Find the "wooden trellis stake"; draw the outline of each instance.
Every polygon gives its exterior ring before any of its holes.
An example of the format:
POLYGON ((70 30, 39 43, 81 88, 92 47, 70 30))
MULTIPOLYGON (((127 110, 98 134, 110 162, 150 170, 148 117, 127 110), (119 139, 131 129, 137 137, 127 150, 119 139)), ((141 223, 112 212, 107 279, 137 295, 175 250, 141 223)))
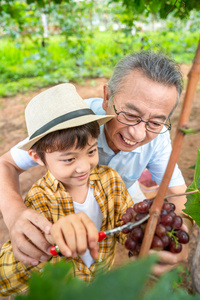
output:
POLYGON ((182 109, 174 141, 170 158, 156 197, 150 210, 150 217, 148 221, 140 251, 139 257, 142 257, 146 255, 150 249, 156 227, 161 210, 171 177, 175 166, 178 160, 183 141, 185 134, 179 129, 186 127, 190 116, 192 104, 196 89, 200 72, 200 41, 199 41, 195 56, 192 67, 188 75, 188 81, 182 109))

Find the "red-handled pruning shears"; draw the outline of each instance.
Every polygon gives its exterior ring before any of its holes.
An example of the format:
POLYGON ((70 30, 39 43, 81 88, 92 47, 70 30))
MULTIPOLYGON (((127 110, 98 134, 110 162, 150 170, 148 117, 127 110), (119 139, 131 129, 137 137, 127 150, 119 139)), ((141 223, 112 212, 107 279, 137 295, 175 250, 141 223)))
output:
MULTIPOLYGON (((133 223, 134 222, 129 222, 121 226, 117 227, 113 229, 102 232, 99 232, 99 237, 98 242, 102 241, 104 239, 109 236, 122 231, 122 230, 126 229, 130 230, 135 227, 141 224, 147 220, 150 216, 149 214, 143 218, 138 221, 133 223)), ((55 256, 55 255, 59 255, 62 256, 62 255, 59 250, 59 247, 56 245, 55 245, 50 248, 50 253, 55 256)))

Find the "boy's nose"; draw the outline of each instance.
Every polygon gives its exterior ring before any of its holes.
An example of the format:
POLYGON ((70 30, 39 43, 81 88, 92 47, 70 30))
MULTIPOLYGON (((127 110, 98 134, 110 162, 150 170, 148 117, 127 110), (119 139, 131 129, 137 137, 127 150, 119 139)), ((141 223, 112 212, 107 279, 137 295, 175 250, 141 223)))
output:
POLYGON ((90 169, 90 165, 86 160, 83 160, 79 161, 79 162, 76 168, 76 172, 79 173, 85 173, 89 171, 90 169))

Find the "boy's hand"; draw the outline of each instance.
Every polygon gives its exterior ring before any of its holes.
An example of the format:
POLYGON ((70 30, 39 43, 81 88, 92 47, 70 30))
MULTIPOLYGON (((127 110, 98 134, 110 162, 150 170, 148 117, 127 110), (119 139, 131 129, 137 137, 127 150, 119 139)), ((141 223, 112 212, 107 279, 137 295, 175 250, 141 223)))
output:
POLYGON ((12 244, 13 251, 15 258, 25 264, 30 265, 37 265, 41 261, 45 261, 49 259, 49 254, 48 250, 50 245, 45 238, 41 231, 45 232, 46 234, 50 234, 50 229, 52 224, 43 216, 34 210, 25 208, 21 208, 15 215, 15 217, 9 227, 10 231, 9 233, 12 244))
POLYGON ((98 232, 95 225, 91 219, 84 213, 81 212, 76 214, 71 214, 61 218, 56 223, 52 225, 51 232, 52 237, 53 241, 59 248, 61 253, 67 257, 75 257, 78 255, 83 255, 88 248, 93 259, 97 259, 98 255, 98 232))

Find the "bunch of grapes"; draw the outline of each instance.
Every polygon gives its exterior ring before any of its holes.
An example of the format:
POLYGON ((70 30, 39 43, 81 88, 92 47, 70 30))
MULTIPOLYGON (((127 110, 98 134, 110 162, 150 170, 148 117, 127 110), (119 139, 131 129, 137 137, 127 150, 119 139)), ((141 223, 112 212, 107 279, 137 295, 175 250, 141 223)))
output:
MULTIPOLYGON (((186 244, 189 242, 189 238, 188 233, 181 229, 181 227, 183 222, 180 216, 176 215, 175 210, 175 205, 172 203, 164 202, 159 218, 151 246, 152 249, 159 250, 165 250, 169 251, 173 253, 177 253, 181 252, 182 248, 182 244, 186 244)), ((125 246, 129 251, 129 256, 138 255, 140 251, 141 246, 147 222, 147 221, 138 226, 130 230, 126 229, 123 230, 123 233, 127 234, 127 238, 125 242, 125 246)), ((134 222, 138 221, 142 219, 149 214, 149 210, 153 202, 153 200, 146 199, 141 202, 137 203, 132 207, 129 207, 126 211, 126 213, 122 215, 122 219, 124 224, 130 222, 134 222)))

